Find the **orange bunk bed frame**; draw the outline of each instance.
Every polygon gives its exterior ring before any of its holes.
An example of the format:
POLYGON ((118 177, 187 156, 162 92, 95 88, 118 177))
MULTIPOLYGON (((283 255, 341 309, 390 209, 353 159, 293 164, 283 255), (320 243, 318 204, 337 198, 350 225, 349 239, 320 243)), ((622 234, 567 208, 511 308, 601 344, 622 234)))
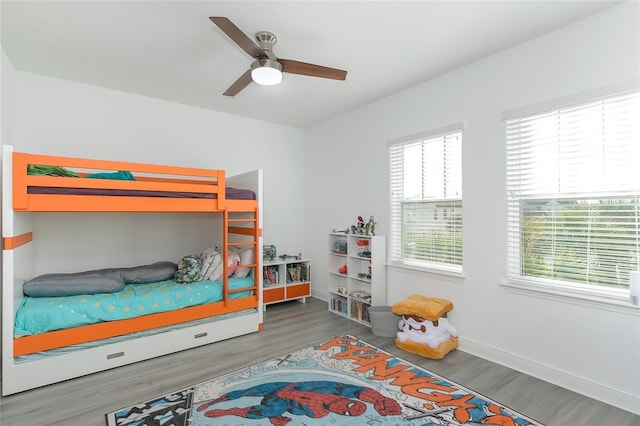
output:
MULTIPOLYGON (((193 168, 39 155, 13 152, 13 212, 217 212, 223 215, 223 266, 223 301, 186 308, 175 311, 151 314, 129 319, 106 322, 13 339, 13 357, 137 332, 160 328, 252 308, 259 309, 260 297, 258 263, 235 266, 253 268, 254 283, 252 287, 228 290, 228 269, 227 254, 229 245, 251 245, 257 255, 260 232, 257 200, 230 200, 225 197, 225 171, 193 168), (29 189, 34 188, 80 188, 84 190, 118 190, 135 191, 125 196, 115 195, 90 195, 31 193, 29 189), (57 166, 77 172, 81 177, 38 176, 27 175, 28 164, 57 166), (83 178, 87 173, 121 171, 130 171, 135 177, 135 181, 83 178), (252 296, 229 300, 229 293, 251 290, 252 296), (163 196, 149 196, 149 191, 163 192, 163 196), (245 236, 236 241, 229 241, 232 235, 245 236), (236 212, 243 213, 242 218, 235 219, 231 216, 236 212), (189 198, 190 194, 205 198, 189 198), (181 195, 173 197, 172 193, 181 195)), ((29 233, 3 238, 4 250, 12 250, 32 241, 33 235, 29 233)))

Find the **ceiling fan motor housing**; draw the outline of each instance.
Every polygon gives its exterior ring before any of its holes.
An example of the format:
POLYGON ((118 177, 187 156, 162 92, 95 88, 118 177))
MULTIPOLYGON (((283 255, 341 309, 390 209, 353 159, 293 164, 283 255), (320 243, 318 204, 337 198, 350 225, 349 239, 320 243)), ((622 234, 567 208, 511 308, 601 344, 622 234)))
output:
POLYGON ((262 31, 257 33, 256 34, 256 38, 258 42, 261 49, 269 51, 273 51, 273 47, 277 41, 277 37, 273 33, 266 31, 262 31))
POLYGON ((276 69, 281 72, 282 72, 282 65, 277 61, 270 60, 269 58, 257 58, 251 65, 251 69, 260 68, 266 67, 276 69))

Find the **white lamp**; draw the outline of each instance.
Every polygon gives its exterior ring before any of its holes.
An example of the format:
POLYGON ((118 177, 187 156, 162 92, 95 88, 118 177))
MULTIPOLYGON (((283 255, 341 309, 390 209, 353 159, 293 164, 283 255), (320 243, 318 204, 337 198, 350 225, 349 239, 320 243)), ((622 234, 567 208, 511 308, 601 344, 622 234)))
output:
POLYGON ((259 58, 251 64, 251 72, 252 80, 258 84, 263 85, 274 85, 279 84, 282 80, 282 66, 279 62, 271 60, 267 58, 259 58))

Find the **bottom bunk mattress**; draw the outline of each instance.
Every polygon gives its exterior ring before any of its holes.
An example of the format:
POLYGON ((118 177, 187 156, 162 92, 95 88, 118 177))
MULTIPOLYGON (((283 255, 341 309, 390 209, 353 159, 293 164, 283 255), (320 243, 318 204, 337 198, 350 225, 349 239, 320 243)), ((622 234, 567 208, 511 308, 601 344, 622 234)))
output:
MULTIPOLYGON (((133 318, 144 315, 177 310, 187 307, 217 302, 223 300, 223 281, 204 281, 181 284, 171 280, 142 284, 129 284, 119 292, 57 297, 23 297, 15 316, 14 337, 29 336, 47 332, 110 321, 133 318)), ((244 278, 228 278, 228 291, 254 287, 254 277, 248 276, 244 278)), ((252 290, 229 293, 229 299, 236 299, 253 295, 252 290)))

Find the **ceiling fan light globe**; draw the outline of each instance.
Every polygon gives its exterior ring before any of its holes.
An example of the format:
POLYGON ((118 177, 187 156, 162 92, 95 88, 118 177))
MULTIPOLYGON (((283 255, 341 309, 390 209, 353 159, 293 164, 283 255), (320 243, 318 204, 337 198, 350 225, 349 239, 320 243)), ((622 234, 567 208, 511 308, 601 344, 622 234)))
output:
POLYGON ((263 85, 274 85, 279 84, 282 80, 282 74, 279 70, 272 68, 264 67, 253 69, 251 74, 252 76, 252 80, 258 84, 263 85))
POLYGON ((282 80, 282 65, 276 61, 273 61, 266 58, 259 58, 251 64, 251 72, 252 80, 258 84, 263 85, 274 85, 279 84, 282 80))

